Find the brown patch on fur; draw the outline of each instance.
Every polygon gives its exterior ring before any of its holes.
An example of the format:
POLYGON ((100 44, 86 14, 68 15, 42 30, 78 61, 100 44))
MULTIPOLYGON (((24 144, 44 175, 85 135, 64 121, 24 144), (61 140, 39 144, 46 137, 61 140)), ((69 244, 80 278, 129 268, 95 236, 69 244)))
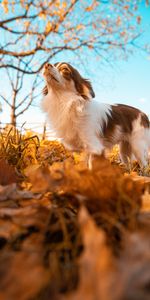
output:
MULTIPOLYGON (((64 62, 61 63, 55 63, 54 66, 57 67, 57 68, 64 78, 69 81, 69 80, 73 80, 77 91, 85 100, 88 100, 89 98, 87 92, 89 92, 93 99, 95 97, 95 93, 94 92, 91 84, 90 81, 82 77, 78 71, 69 64, 64 62)), ((48 93, 48 89, 46 85, 43 89, 43 94, 46 96, 48 93)))
POLYGON ((150 128, 150 123, 148 117, 143 113, 141 113, 141 125, 145 128, 150 128))
POLYGON ((108 115, 108 120, 107 124, 105 123, 104 122, 103 130, 104 136, 108 136, 113 135, 113 133, 117 125, 121 126, 123 133, 127 134, 132 132, 133 126, 133 122, 136 118, 137 119, 141 112, 137 109, 133 107, 127 105, 121 104, 117 104, 119 105, 113 105, 111 106, 112 112, 111 110, 111 115, 108 115))

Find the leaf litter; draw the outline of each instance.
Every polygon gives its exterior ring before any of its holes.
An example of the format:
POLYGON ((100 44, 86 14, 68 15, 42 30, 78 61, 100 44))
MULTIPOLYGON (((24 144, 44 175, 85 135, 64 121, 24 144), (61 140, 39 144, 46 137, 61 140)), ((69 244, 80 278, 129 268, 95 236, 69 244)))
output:
POLYGON ((30 134, 23 136, 18 131, 7 130, 1 134, 0 159, 0 300, 7 300, 54 300, 74 300, 79 299, 93 300, 97 299, 106 300, 148 300, 150 296, 150 257, 149 253, 150 245, 150 210, 149 181, 147 176, 144 181, 140 175, 128 174, 111 156, 111 163, 102 157, 95 158, 92 171, 88 169, 79 154, 67 152, 59 142, 41 141, 30 134))

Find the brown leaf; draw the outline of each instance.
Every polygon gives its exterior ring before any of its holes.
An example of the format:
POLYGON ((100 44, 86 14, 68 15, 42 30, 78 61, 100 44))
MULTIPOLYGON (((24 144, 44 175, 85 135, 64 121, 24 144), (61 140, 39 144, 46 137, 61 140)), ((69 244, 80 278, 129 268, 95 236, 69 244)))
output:
MULTIPOLYGON (((0 184, 0 201, 4 201, 10 199, 16 200, 21 199, 29 199, 33 198, 34 194, 32 192, 24 190, 23 191, 18 189, 16 183, 13 183, 5 186, 1 186, 0 184)), ((40 197, 40 195, 36 195, 35 197, 40 197)))
POLYGON ((57 188, 58 192, 60 189, 69 194, 75 195, 84 202, 89 211, 93 214, 105 214, 109 220, 113 219, 115 223, 120 220, 124 224, 131 224, 131 228, 134 224, 135 218, 138 212, 141 205, 141 198, 143 191, 143 185, 135 182, 128 176, 125 177, 122 173, 119 168, 110 164, 109 161, 99 157, 95 161, 95 163, 92 170, 89 170, 81 165, 73 166, 68 160, 61 165, 55 169, 53 165, 50 170, 51 170, 49 184, 49 189, 54 190, 57 188))
MULTIPOLYGON (((149 234, 146 232, 136 232, 127 236, 125 240, 124 250, 117 264, 118 273, 117 280, 119 283, 121 278, 120 291, 120 299, 133 300, 141 299, 142 300, 149 300, 150 296, 150 250, 149 252, 150 247, 150 243, 149 234)), ((150 225, 149 227, 149 232, 150 234, 150 225)))
POLYGON ((46 192, 48 190, 50 181, 50 173, 48 167, 42 167, 38 165, 33 165, 25 169, 25 174, 28 178, 33 187, 32 190, 32 191, 37 193, 42 192, 46 192))
POLYGON ((48 271, 44 267, 42 262, 42 258, 38 251, 36 252, 20 252, 16 253, 7 251, 2 253, 0 257, 0 272, 1 276, 0 285, 0 299, 11 300, 17 300, 15 299, 24 300, 29 300, 39 292, 48 282, 48 271))
POLYGON ((132 228, 136 225, 136 216, 141 205, 141 198, 143 191, 143 183, 138 183, 134 181, 128 176, 123 175, 119 167, 111 165, 110 162, 102 157, 97 157, 94 162, 92 170, 87 169, 83 164, 73 165, 71 160, 60 163, 56 163, 49 167, 40 167, 34 171, 34 169, 29 175, 29 179, 33 185, 33 190, 38 191, 46 191, 57 192, 72 195, 72 198, 77 197, 81 202, 83 201, 92 215, 97 215, 97 222, 109 223, 111 227, 119 222, 123 225, 132 228))
POLYGON ((115 270, 114 267, 114 262, 111 253, 106 244, 105 234, 102 230, 98 229, 91 217, 89 215, 85 207, 82 207, 79 214, 79 221, 81 229, 81 233, 83 238, 84 251, 79 260, 80 277, 79 284, 77 290, 73 293, 69 295, 64 299, 71 300, 84 300, 82 299, 91 300, 97 299, 106 300, 110 300, 116 299, 116 292, 113 290, 115 270))
POLYGON ((5 161, 7 160, 1 159, 0 160, 0 185, 6 185, 17 182, 18 180, 16 172, 14 167, 10 165, 5 161))
POLYGON ((145 211, 150 212, 150 192, 149 194, 148 190, 146 190, 142 197, 142 206, 141 211, 143 212, 147 212, 145 211))

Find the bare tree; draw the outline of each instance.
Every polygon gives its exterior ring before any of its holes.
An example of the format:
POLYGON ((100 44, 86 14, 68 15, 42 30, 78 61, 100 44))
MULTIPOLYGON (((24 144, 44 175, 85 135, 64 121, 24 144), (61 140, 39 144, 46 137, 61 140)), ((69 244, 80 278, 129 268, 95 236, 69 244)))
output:
MULTIPOLYGON (((39 84, 40 84, 39 75, 34 76, 34 79, 32 83, 31 88, 29 92, 26 91, 25 84, 25 76, 26 76, 25 72, 21 72, 17 69, 18 70, 11 72, 10 68, 6 68, 6 71, 9 83, 9 87, 10 87, 9 91, 6 95, 4 94, 0 94, 1 99, 7 104, 10 109, 10 121, 11 125, 16 126, 16 122, 19 116, 23 114, 31 106, 33 102, 38 96, 36 90, 39 84), (25 91, 23 95, 21 95, 21 93, 23 86, 25 91)), ((20 60, 18 60, 18 69, 20 65, 20 60)))

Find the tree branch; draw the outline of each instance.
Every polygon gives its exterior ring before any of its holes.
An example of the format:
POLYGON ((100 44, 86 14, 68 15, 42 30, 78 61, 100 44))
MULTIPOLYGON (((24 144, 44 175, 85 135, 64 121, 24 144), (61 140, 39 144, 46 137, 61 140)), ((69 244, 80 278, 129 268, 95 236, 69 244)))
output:
POLYGON ((2 95, 0 95, 1 99, 2 98, 11 108, 12 106, 6 98, 2 95))

